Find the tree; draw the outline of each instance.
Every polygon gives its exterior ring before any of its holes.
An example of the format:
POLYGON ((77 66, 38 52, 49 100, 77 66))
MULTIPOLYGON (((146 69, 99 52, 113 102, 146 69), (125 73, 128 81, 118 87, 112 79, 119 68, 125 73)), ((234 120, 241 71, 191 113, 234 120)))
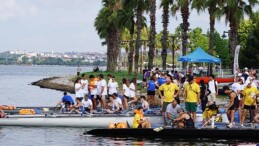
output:
POLYGON ((95 23, 94 24, 97 31, 100 37, 100 38, 104 39, 107 44, 107 71, 109 71, 113 72, 116 70, 118 54, 119 54, 120 30, 119 25, 118 20, 119 22, 119 11, 121 8, 121 4, 120 0, 102 0, 103 4, 103 8, 99 11, 98 15, 95 19, 95 23))
MULTIPOLYGON (((173 6, 172 4, 171 10, 174 16, 176 13, 176 12, 180 11, 181 13, 182 19, 183 21, 181 25, 182 31, 183 31, 182 36, 182 55, 186 55, 187 49, 188 37, 188 33, 187 35, 189 28, 190 24, 189 23, 189 18, 190 14, 189 10, 189 6, 192 0, 176 0, 178 1, 174 1, 173 6)), ((186 64, 187 63, 183 63, 183 68, 185 68, 186 64)))
POLYGON ((150 0, 150 5, 149 9, 150 13, 150 28, 149 45, 149 50, 148 54, 149 58, 148 65, 148 69, 149 69, 153 68, 154 64, 153 66, 154 59, 155 47, 156 29, 156 22, 155 24, 156 18, 156 0, 150 0))
POLYGON ((246 1, 247 0, 223 0, 224 2, 222 8, 218 9, 216 12, 217 16, 220 18, 222 17, 220 16, 225 16, 225 19, 226 23, 229 22, 229 26, 230 28, 229 32, 230 46, 230 53, 231 67, 233 70, 234 59, 235 49, 238 43, 238 30, 240 22, 244 16, 245 15, 251 15, 252 13, 252 7, 256 4, 258 4, 258 0, 248 0, 248 4, 246 1))

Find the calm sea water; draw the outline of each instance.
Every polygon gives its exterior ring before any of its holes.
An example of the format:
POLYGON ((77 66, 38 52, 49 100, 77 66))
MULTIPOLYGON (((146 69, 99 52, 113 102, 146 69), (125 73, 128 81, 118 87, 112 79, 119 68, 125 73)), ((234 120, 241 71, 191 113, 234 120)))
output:
MULTIPOLYGON (((159 139, 152 139, 154 140, 146 139, 122 138, 110 138, 96 137, 88 135, 82 135, 86 128, 48 128, 38 127, 40 128, 32 127, 0 127, 0 145, 8 145, 12 146, 17 145, 24 145, 28 146, 33 145, 47 145, 60 146, 83 145, 117 145, 121 146, 128 145, 194 145, 226 145, 238 143, 240 141, 232 141, 218 140, 214 141, 210 140, 192 140, 180 139, 176 140, 170 139, 165 140, 159 139)), ((13 104, 17 106, 54 106, 60 100, 62 96, 62 92, 53 90, 39 88, 39 87, 30 85, 30 83, 41 79, 46 77, 55 76, 62 76, 72 74, 76 74, 77 67, 57 66, 14 66, 0 65, 0 105, 5 104, 9 105, 13 104)), ((82 67, 82 71, 87 71, 92 70, 92 67, 82 67)))

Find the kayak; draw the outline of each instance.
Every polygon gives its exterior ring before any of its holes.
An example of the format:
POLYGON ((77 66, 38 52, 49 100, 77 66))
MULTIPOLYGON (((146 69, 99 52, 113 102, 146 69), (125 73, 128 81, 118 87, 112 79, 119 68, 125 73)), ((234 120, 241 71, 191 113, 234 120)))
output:
MULTIPOLYGON (((215 82, 216 81, 219 83, 230 83, 234 82, 234 78, 233 77, 229 77, 227 78, 215 78, 215 82)), ((207 84, 209 80, 209 77, 196 77, 196 82, 199 84, 202 79, 204 80, 205 84, 207 84)))
POLYGON ((120 129, 96 129, 85 131, 84 134, 97 136, 116 137, 125 137, 146 138, 181 138, 185 139, 194 138, 202 138, 223 139, 251 139, 258 140, 259 136, 259 129, 243 128, 230 129, 226 128, 214 129, 189 129, 169 128, 163 129, 159 131, 155 131, 154 129, 150 128, 124 128, 120 129))

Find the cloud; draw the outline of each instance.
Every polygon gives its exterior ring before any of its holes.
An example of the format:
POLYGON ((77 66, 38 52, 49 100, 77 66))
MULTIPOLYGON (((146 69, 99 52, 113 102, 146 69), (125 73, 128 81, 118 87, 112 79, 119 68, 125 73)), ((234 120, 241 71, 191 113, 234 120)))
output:
POLYGON ((38 10, 36 6, 32 5, 29 3, 20 3, 16 0, 0 0, 0 21, 6 21, 6 20, 18 17, 25 16, 34 16, 38 14, 38 10))

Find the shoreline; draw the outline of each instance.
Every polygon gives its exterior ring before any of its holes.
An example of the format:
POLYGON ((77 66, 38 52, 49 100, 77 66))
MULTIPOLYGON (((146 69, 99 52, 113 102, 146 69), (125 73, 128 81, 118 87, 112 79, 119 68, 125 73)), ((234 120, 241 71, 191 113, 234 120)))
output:
POLYGON ((66 92, 74 94, 75 93, 73 83, 70 79, 74 78, 72 77, 74 76, 67 76, 61 77, 53 76, 55 77, 50 77, 41 79, 37 81, 31 83, 31 85, 41 87, 39 88, 43 88, 55 90, 66 92))

